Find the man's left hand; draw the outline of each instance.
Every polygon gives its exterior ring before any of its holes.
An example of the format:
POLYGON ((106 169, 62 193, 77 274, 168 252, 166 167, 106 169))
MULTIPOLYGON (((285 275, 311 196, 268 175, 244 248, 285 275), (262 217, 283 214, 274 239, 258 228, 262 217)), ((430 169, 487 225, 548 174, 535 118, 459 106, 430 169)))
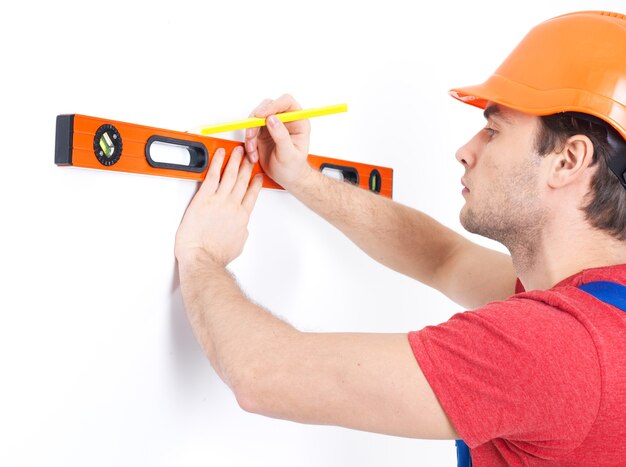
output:
POLYGON ((241 254, 248 235, 247 225, 262 185, 263 177, 259 173, 250 184, 253 165, 247 158, 242 162, 244 150, 239 145, 233 151, 221 178, 220 173, 225 157, 225 150, 221 148, 216 151, 212 159, 204 181, 188 207, 176 234, 175 254, 180 264, 194 262, 207 263, 224 267, 241 254))

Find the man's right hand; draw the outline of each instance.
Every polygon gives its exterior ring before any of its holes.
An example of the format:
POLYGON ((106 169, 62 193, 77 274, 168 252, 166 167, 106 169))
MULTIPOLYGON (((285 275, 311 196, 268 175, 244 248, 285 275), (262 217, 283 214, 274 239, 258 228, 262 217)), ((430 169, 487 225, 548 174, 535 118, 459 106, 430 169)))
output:
POLYGON ((283 124, 274 114, 290 111, 301 110, 300 106, 292 96, 286 94, 275 100, 266 99, 251 113, 252 117, 266 118, 266 127, 246 129, 245 146, 248 157, 252 163, 259 161, 265 173, 275 181, 288 190, 311 169, 307 161, 309 143, 310 125, 309 120, 299 120, 283 124))

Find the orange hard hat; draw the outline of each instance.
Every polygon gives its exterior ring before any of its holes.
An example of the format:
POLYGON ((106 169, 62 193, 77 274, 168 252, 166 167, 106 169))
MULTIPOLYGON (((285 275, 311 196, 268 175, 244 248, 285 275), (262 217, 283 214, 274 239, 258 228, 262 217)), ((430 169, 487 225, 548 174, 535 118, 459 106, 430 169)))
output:
POLYGON ((626 140, 626 15, 608 12, 586 11, 567 14, 545 21, 532 29, 486 82, 482 84, 452 89, 450 95, 464 102, 482 108, 490 101, 527 113, 540 116, 569 111, 585 113, 599 118, 612 125, 626 140))

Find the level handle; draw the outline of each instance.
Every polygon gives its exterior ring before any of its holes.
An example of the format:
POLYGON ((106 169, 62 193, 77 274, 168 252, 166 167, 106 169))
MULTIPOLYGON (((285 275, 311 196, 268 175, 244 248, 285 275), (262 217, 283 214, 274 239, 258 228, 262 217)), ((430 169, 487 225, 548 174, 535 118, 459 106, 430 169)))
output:
POLYGON ((196 141, 192 141, 162 136, 158 135, 153 135, 147 141, 145 147, 145 156, 148 163, 151 167, 157 168, 177 170, 192 172, 202 172, 207 168, 209 157, 207 149, 203 143, 196 141), (155 159, 157 148, 166 149, 171 154, 176 154, 176 150, 188 153, 189 161, 187 164, 179 164, 172 162, 163 162, 155 159))

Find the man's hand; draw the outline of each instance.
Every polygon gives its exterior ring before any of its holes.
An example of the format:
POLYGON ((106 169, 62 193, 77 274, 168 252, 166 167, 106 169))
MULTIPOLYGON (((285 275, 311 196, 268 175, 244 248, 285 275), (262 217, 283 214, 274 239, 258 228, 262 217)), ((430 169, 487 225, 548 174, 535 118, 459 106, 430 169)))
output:
POLYGON ((247 225, 262 185, 262 175, 257 175, 250 184, 253 165, 249 160, 242 161, 244 151, 242 147, 238 147, 233 150, 220 181, 220 172, 225 156, 225 150, 220 148, 214 154, 204 181, 188 207, 176 235, 175 254, 180 264, 193 262, 210 263, 224 267, 241 254, 248 235, 247 225))
POLYGON ((275 100, 265 99, 256 109, 252 111, 251 116, 267 119, 265 127, 247 129, 245 145, 248 158, 253 162, 260 161, 261 166, 267 175, 288 190, 295 182, 299 181, 310 168, 307 162, 310 130, 310 124, 308 120, 300 120, 283 124, 274 114, 290 111, 301 110, 300 106, 291 95, 286 94, 275 100))

